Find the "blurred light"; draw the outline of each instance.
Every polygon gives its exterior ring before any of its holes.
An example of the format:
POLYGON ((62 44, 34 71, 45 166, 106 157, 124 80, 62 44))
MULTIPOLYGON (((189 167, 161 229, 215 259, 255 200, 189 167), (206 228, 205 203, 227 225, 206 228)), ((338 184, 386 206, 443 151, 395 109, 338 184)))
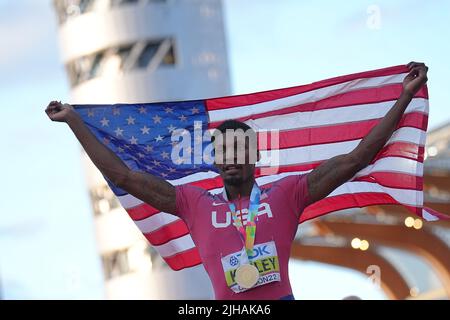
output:
POLYGON ((366 240, 362 240, 360 244, 360 248, 362 251, 366 251, 369 247, 369 242, 366 240))
POLYGON ((353 240, 352 238, 351 244, 352 248, 357 249, 359 249, 361 244, 361 240, 358 238, 354 238, 353 240))
POLYGON ((101 199, 100 201, 99 199, 98 206, 99 210, 102 214, 107 213, 110 209, 109 201, 105 199, 101 199))
POLYGON ((414 224, 415 223, 415 219, 412 217, 408 217, 404 220, 406 221, 404 222, 407 227, 412 227, 414 224))
POLYGON ((419 293, 419 289, 416 287, 412 287, 410 290, 410 296, 413 297, 417 297, 419 293))
POLYGON ((419 229, 421 229, 423 225, 423 223, 421 219, 415 219, 413 227, 418 230, 419 229))
POLYGON ((432 146, 428 148, 427 153, 430 156, 436 156, 438 152, 437 148, 434 146, 432 146))

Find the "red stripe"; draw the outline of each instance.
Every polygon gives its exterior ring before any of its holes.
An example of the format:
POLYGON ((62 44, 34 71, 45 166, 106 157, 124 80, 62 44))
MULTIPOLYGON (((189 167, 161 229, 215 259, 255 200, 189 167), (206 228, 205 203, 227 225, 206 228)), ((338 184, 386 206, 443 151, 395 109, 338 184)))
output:
POLYGON ((169 257, 164 257, 164 259, 171 268, 176 271, 186 268, 193 267, 193 266, 201 264, 202 262, 197 248, 194 247, 194 248, 184 251, 169 257))
POLYGON ((160 228, 149 233, 143 233, 147 240, 153 245, 161 245, 171 240, 182 237, 189 233, 188 227, 183 220, 177 220, 168 224, 167 224, 160 228))
POLYGON ((411 175, 402 173, 384 172, 374 172, 369 175, 364 176, 353 179, 352 181, 362 181, 379 184, 379 185, 391 188, 404 189, 412 189, 420 191, 424 190, 423 189, 423 178, 419 176, 411 175))
POLYGON ((211 99, 206 100, 206 107, 208 111, 240 106, 254 104, 286 97, 337 84, 358 79, 369 78, 392 75, 404 73, 408 72, 407 67, 403 65, 386 68, 364 72, 341 76, 320 81, 309 84, 287 88, 272 90, 249 94, 238 95, 211 99))
POLYGON ((372 161, 371 164, 372 164, 379 159, 389 157, 399 157, 414 160, 423 163, 424 159, 424 146, 422 146, 407 142, 396 142, 383 147, 383 148, 372 161))
MULTIPOLYGON (((300 217, 299 222, 300 223, 335 211, 352 208, 359 208, 372 205, 401 204, 389 195, 384 193, 366 192, 361 193, 345 194, 327 198, 314 203, 306 208, 300 217)), ((421 216, 421 208, 418 207, 403 205, 406 208, 413 213, 421 216)))
POLYGON ((130 217, 134 220, 141 220, 149 217, 159 212, 161 212, 160 211, 146 203, 141 204, 131 208, 126 209, 126 210, 130 217))
MULTIPOLYGON (((274 136, 275 143, 280 145, 272 145, 272 133, 258 133, 258 150, 280 149, 329 143, 348 141, 360 139, 367 135, 382 119, 373 119, 364 121, 310 128, 304 128, 292 130, 281 131, 277 133, 278 137, 274 136), (265 142, 266 146, 261 142, 265 142)), ((428 119, 428 115, 421 113, 416 112, 404 114, 396 129, 403 127, 411 127, 423 130, 426 130, 426 126, 428 119)))

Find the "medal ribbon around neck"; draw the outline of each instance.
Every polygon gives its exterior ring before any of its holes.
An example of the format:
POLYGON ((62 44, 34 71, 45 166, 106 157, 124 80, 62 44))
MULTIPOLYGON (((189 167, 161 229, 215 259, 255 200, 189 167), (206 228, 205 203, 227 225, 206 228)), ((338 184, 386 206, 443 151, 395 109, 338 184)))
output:
POLYGON ((253 250, 256 232, 256 227, 255 218, 257 219, 258 210, 260 201, 261 192, 259 188, 256 183, 253 186, 250 197, 247 219, 245 228, 242 219, 242 206, 240 209, 240 216, 238 216, 234 203, 230 202, 228 203, 232 216, 233 222, 236 227, 237 228, 244 243, 245 255, 241 255, 241 257, 248 261, 253 252, 253 250))

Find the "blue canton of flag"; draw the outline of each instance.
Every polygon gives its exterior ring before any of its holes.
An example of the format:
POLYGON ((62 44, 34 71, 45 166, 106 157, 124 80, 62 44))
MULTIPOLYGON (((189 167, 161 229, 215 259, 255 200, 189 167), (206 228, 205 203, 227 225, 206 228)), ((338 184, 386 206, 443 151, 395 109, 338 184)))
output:
MULTIPOLYGON (((204 162, 201 153, 209 143, 208 139, 203 140, 203 135, 207 129, 208 121, 203 100, 196 101, 189 101, 158 103, 103 105, 74 105, 75 109, 98 139, 122 159, 130 169, 146 172, 167 180, 175 180, 196 172, 217 171, 213 166, 204 162), (184 128, 183 134, 190 138, 189 144, 193 148, 187 148, 172 157, 173 148, 182 137, 172 142, 172 133, 184 128), (194 155, 194 145, 196 150, 194 155)), ((108 181, 115 194, 119 195, 125 193, 108 181)))

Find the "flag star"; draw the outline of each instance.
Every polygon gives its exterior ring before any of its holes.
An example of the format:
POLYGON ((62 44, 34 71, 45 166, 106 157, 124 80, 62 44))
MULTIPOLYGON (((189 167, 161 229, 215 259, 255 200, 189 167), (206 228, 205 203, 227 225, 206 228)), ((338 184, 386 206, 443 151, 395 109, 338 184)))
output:
POLYGON ((130 142, 133 146, 133 144, 136 145, 138 141, 138 139, 136 139, 133 135, 130 140, 130 142))
POLYGON ((120 109, 116 108, 113 108, 113 115, 120 115, 120 109))
POLYGON ((91 109, 89 109, 88 112, 88 117, 94 117, 94 111, 91 109))
POLYGON ((123 153, 124 151, 125 150, 121 147, 119 147, 118 150, 119 153, 123 153))
POLYGON ((161 177, 162 175, 165 179, 168 175, 167 173, 161 173, 161 177))
POLYGON ((114 131, 117 137, 122 136, 123 136, 123 132, 124 130, 119 127, 116 127, 118 128, 114 131))
POLYGON ((158 142, 158 141, 162 141, 163 139, 164 138, 160 135, 159 135, 154 139, 158 142))
POLYGON ((139 158, 143 158, 146 156, 144 154, 140 153, 137 154, 139 158))
POLYGON ((140 114, 142 114, 147 113, 147 109, 144 107, 142 105, 139 109, 140 114))
POLYGON ((201 121, 195 121, 194 124, 194 129, 202 129, 202 125, 201 121))
POLYGON ((195 114, 199 113, 199 109, 197 107, 193 107, 191 110, 192 114, 195 114))
POLYGON ((104 117, 100 122, 101 122, 102 126, 102 127, 107 126, 109 126, 109 120, 104 117))
POLYGON ((170 169, 169 167, 168 171, 171 173, 175 173, 176 171, 176 169, 171 167, 170 169))
POLYGON ((166 113, 173 113, 173 109, 169 107, 166 107, 165 110, 166 113))
POLYGON ((146 165, 145 167, 148 171, 152 171, 154 168, 152 166, 146 165))
POLYGON ((160 166, 160 162, 156 160, 153 160, 153 164, 156 166, 160 166))
POLYGON ((179 117, 180 121, 184 122, 182 121, 186 121, 187 117, 183 115, 182 115, 179 117))
POLYGON ((146 127, 146 125, 144 125, 144 127, 140 129, 142 132, 142 134, 149 134, 149 132, 150 128, 146 127))
POLYGON ((164 151, 164 152, 161 153, 161 155, 163 159, 169 159, 169 153, 164 151))
POLYGON ((167 128, 170 134, 171 133, 175 130, 176 130, 176 127, 171 124, 168 128, 167 126, 167 128))
POLYGON ((153 147, 149 145, 148 144, 145 148, 146 152, 152 152, 153 151, 153 147))
POLYGON ((161 119, 163 119, 157 115, 156 115, 153 117, 152 118, 155 124, 157 123, 161 123, 161 119))
POLYGON ((128 124, 128 125, 135 124, 135 120, 136 120, 135 118, 131 117, 131 115, 126 119, 128 124))

